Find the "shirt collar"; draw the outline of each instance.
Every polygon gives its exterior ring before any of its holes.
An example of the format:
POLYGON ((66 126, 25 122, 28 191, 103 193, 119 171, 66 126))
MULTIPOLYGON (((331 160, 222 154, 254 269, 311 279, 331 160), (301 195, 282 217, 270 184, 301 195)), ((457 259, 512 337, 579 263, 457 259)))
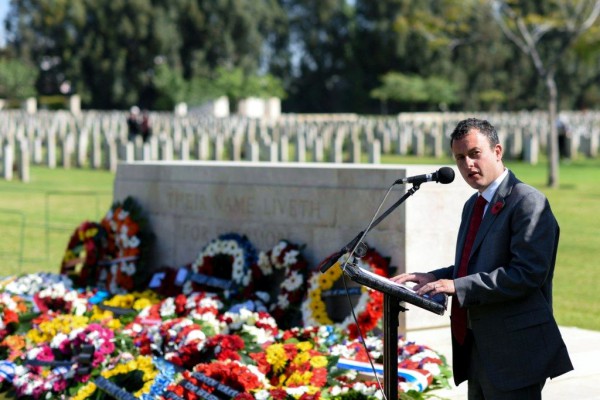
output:
POLYGON ((492 200, 497 190, 501 183, 505 178, 508 174, 508 170, 509 169, 505 168, 502 174, 495 179, 481 194, 488 203, 489 204, 492 200))

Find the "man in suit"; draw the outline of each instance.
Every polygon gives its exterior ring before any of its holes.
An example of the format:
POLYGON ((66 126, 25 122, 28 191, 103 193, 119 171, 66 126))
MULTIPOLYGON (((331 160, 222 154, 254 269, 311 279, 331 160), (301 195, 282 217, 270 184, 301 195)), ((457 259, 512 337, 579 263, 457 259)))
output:
POLYGON ((451 324, 452 332, 454 378, 456 385, 468 380, 468 399, 506 400, 539 399, 546 379, 555 377, 573 369, 568 353, 553 315, 552 304, 552 283, 560 228, 543 193, 518 180, 512 172, 505 168, 502 159, 503 151, 495 129, 488 121, 471 118, 459 122, 451 136, 451 149, 462 177, 476 192, 464 205, 458 236, 454 265, 424 273, 405 273, 392 278, 396 283, 415 282, 415 289, 420 295, 444 293, 452 296, 451 324))

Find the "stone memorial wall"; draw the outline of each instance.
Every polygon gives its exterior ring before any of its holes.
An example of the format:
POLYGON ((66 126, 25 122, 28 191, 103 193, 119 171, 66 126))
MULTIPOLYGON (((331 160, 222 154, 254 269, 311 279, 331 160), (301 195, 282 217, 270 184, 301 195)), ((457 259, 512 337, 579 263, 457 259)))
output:
MULTIPOLYGON (((271 249, 281 238, 305 245, 304 254, 312 268, 316 268, 320 261, 341 248, 367 227, 388 189, 397 179, 436 171, 441 166, 365 165, 311 163, 272 163, 179 161, 175 162, 135 162, 118 164, 114 189, 114 200, 118 202, 132 195, 148 214, 150 224, 156 236, 152 267, 179 267, 193 262, 200 251, 209 241, 224 233, 245 234, 259 250, 271 249)), ((444 185, 432 182, 422 184, 419 189, 368 234, 366 242, 383 255, 391 257, 391 265, 397 267, 397 271, 426 271, 434 267, 450 265, 453 261, 455 243, 462 206, 473 190, 465 184, 457 172, 454 182, 444 185)), ((410 312, 401 316, 401 329, 411 329, 447 325, 449 312, 443 317, 410 306, 410 312)), ((382 212, 398 201, 412 185, 394 185, 383 206, 382 212)))

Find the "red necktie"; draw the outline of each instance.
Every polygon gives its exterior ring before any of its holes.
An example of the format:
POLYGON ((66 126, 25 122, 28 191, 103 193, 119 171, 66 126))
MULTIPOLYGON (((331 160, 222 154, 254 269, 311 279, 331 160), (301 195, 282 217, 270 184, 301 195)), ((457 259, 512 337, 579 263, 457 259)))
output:
MULTIPOLYGON (((463 277, 467 275, 468 262, 475 238, 483 217, 483 212, 487 202, 480 194, 475 203, 463 249, 457 277, 463 277)), ((467 331, 467 312, 466 308, 460 308, 456 296, 453 295, 451 311, 451 326, 452 332, 456 340, 462 345, 465 339, 467 331)))

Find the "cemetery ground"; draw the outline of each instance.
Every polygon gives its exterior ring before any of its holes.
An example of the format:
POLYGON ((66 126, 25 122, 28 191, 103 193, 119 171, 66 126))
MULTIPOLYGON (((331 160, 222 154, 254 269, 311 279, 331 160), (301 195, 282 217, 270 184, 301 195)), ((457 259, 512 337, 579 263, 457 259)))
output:
MULTIPOLYGON (((96 222, 100 221, 112 203, 112 188, 115 174, 106 171, 86 169, 50 169, 46 167, 31 166, 31 182, 25 184, 19 181, 0 181, 0 217, 1 235, 0 248, 1 276, 37 272, 58 272, 70 235, 80 223, 86 220, 96 222)), ((547 175, 547 165, 543 159, 537 166, 511 161, 506 163, 520 179, 538 188, 547 195, 561 227, 561 235, 554 281, 554 304, 555 314, 560 325, 600 331, 600 279, 597 274, 598 242, 600 235, 600 216, 598 212, 600 165, 600 159, 579 159, 560 165, 560 189, 550 189, 545 186, 547 175)), ((401 164, 436 164, 453 165, 451 158, 384 156, 381 162, 401 164)))

